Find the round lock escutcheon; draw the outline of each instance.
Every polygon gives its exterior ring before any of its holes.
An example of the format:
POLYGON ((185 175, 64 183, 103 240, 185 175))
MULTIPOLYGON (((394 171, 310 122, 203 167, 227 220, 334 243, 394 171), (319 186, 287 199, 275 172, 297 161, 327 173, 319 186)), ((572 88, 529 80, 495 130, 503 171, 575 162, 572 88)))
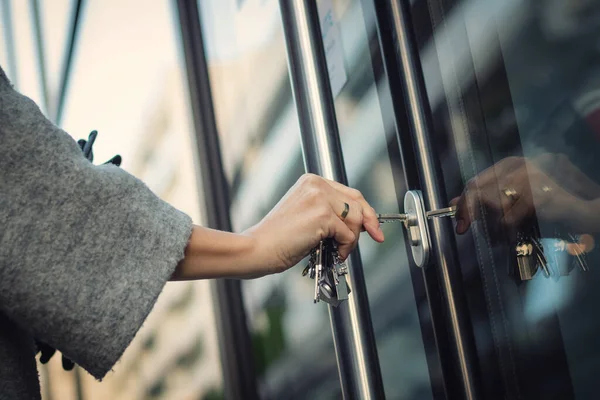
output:
POLYGON ((423 267, 428 263, 431 248, 426 216, 421 192, 417 190, 411 190, 406 193, 404 200, 404 212, 408 215, 405 223, 414 261, 418 267, 423 267))

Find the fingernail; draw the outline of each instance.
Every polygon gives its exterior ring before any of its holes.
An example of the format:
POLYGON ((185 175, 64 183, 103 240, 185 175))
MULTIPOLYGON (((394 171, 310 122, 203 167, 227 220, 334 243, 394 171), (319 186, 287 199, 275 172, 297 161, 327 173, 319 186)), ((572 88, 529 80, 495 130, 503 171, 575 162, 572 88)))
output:
POLYGON ((384 238, 384 234, 380 223, 377 223, 377 225, 365 225, 365 228, 369 228, 369 229, 377 232, 381 235, 382 239, 383 242, 384 238))
POLYGON ((457 219, 456 232, 459 234, 463 234, 466 229, 466 224, 464 220, 460 219, 458 221, 457 219))

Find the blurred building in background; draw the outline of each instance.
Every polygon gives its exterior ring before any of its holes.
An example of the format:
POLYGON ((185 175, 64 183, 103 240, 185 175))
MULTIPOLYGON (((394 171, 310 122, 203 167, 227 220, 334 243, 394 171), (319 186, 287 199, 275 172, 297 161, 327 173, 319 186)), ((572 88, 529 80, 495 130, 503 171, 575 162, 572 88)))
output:
MULTIPOLYGON (((203 204, 195 159, 195 146, 186 76, 179 47, 179 35, 175 12, 169 2, 120 1, 84 2, 81 9, 66 93, 60 94, 63 57, 69 44, 70 22, 78 1, 63 0, 55 2, 3 2, 0 9, 3 33, 0 43, 0 63, 18 89, 38 103, 47 116, 77 139, 84 137, 94 128, 100 132, 95 147, 95 163, 102 163, 118 152, 124 159, 122 167, 145 182, 155 194, 192 217, 195 223, 202 224, 203 204), (39 65, 36 29, 41 30, 46 61, 44 75, 39 65), (64 112, 57 122, 56 108, 59 96, 64 98, 64 112), (35 5, 40 16, 36 27, 35 5)), ((46 366, 39 364, 43 400, 166 399, 222 398, 222 380, 210 281, 169 283, 140 331, 120 361, 101 383, 79 368, 70 372, 63 371, 59 354, 46 366)))
MULTIPOLYGON (((167 284, 155 307, 134 341, 107 379, 99 384, 88 375, 84 386, 87 399, 139 399, 143 398, 178 399, 199 399, 212 393, 219 394, 222 381, 210 286, 210 281, 180 282, 167 284)), ((198 187, 192 149, 195 145, 192 139, 184 71, 178 68, 168 72, 160 82, 155 101, 146 111, 147 118, 136 136, 133 157, 130 161, 130 172, 145 182, 154 193, 177 208, 186 212, 198 223, 202 220, 198 199, 198 187)))

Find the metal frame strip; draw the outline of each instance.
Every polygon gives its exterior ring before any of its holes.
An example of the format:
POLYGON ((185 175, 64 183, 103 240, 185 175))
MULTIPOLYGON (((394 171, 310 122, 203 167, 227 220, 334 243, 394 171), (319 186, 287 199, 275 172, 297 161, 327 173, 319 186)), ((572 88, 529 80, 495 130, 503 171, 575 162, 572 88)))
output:
POLYGON ((43 28, 40 13, 40 9, 39 0, 30 0, 31 15, 36 45, 36 49, 38 65, 38 74, 39 72, 41 90, 44 104, 43 105, 46 111, 49 112, 50 100, 47 79, 46 61, 45 52, 43 28))
POLYGON ((73 57, 76 44, 79 34, 79 29, 84 1, 85 0, 76 0, 76 1, 73 7, 72 19, 70 27, 70 33, 67 44, 63 62, 60 85, 58 89, 57 97, 55 103, 51 105, 54 106, 54 122, 57 126, 61 125, 63 116, 68 86, 71 76, 71 70, 73 62, 73 57))
MULTIPOLYGON (((315 0, 280 0, 279 4, 283 23, 291 82, 301 128, 303 156, 306 170, 332 180, 347 184, 347 179, 341 149, 334 105, 324 51, 317 8, 315 0)), ((330 306, 329 310, 343 395, 345 399, 378 399, 384 397, 383 386, 360 255, 358 249, 349 258, 349 274, 352 293, 349 299, 336 308, 330 306)))
POLYGON ((12 12, 11 0, 5 0, 2 2, 2 13, 4 29, 5 40, 8 69, 6 72, 14 86, 18 88, 19 84, 18 62, 16 52, 14 40, 14 31, 12 21, 13 17, 12 12))

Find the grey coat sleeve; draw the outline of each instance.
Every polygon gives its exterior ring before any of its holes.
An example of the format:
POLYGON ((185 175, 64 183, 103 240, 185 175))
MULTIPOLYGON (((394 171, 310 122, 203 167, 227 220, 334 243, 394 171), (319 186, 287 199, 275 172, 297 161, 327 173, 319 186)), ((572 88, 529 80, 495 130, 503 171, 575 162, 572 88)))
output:
POLYGON ((114 366, 141 326, 165 284, 182 258, 191 233, 192 223, 189 217, 157 198, 142 182, 115 166, 95 166, 85 159, 74 140, 47 120, 33 102, 12 89, 0 70, 0 309, 15 323, 35 337, 58 349, 100 380, 114 366))

